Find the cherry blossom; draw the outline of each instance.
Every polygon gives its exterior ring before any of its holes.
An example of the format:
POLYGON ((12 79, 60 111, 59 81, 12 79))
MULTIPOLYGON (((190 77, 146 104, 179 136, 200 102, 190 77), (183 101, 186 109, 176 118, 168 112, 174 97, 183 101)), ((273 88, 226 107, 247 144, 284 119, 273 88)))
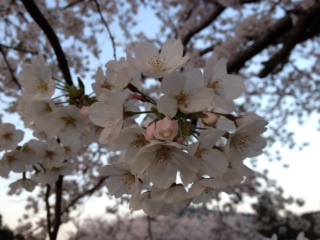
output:
POLYGON ((138 43, 135 48, 135 59, 128 54, 128 60, 134 68, 148 77, 160 78, 180 68, 190 59, 186 56, 182 57, 183 53, 183 47, 180 40, 172 39, 168 39, 163 46, 160 53, 156 47, 152 44, 148 42, 138 43))
POLYGON ((176 115, 178 109, 185 113, 190 113, 202 111, 206 109, 213 100, 213 95, 210 89, 205 87, 204 84, 202 74, 199 69, 195 69, 184 74, 177 72, 173 73, 164 77, 161 83, 161 91, 165 94, 158 100, 157 107, 160 112, 172 118, 176 115))
POLYGON ((132 173, 144 176, 145 175, 159 188, 167 188, 176 181, 177 170, 179 170, 183 176, 187 179, 194 179, 195 175, 199 170, 199 166, 193 157, 184 152, 180 145, 176 143, 159 143, 155 142, 147 145, 140 150, 137 155, 132 161, 132 173))
POLYGON ((265 126, 267 125, 267 121, 256 115, 249 115, 241 118, 236 121, 236 124, 239 126, 235 133, 231 135, 226 146, 225 151, 228 156, 235 161, 238 160, 242 160, 247 157, 254 157, 259 155, 262 153, 262 149, 266 146, 266 139, 260 135, 267 130, 265 126))
POLYGON ((123 121, 123 103, 119 100, 115 94, 110 91, 108 93, 104 92, 98 97, 99 102, 97 102, 90 106, 89 111, 89 118, 94 124, 104 128, 101 132, 99 142, 102 143, 107 143, 111 139, 116 137, 119 133, 122 127, 123 121))
POLYGON ((45 66, 45 63, 43 57, 39 57, 41 58, 34 60, 32 65, 25 65, 21 74, 21 84, 25 90, 24 95, 32 99, 37 100, 47 100, 51 98, 55 91, 55 83, 52 78, 52 74, 49 68, 45 66))
POLYGON ((223 109, 229 112, 236 110, 235 104, 234 104, 233 100, 237 98, 244 92, 245 88, 244 81, 241 77, 234 75, 227 74, 226 67, 227 59, 219 59, 219 60, 215 57, 208 59, 204 72, 204 80, 207 87, 212 89, 214 97, 212 104, 212 108, 216 108, 218 107, 223 109))
POLYGON ((22 141, 22 140, 24 136, 24 132, 21 130, 16 130, 14 125, 10 123, 2 123, 4 124, 0 124, 0 150, 11 150, 15 149, 19 142, 22 141))
POLYGON ((0 175, 7 178, 11 172, 22 174, 22 178, 11 184, 12 192, 22 187, 31 192, 37 184, 53 185, 64 176, 71 174, 79 161, 87 161, 96 155, 78 156, 89 150, 95 142, 98 149, 108 149, 107 164, 101 162, 104 157, 100 156, 96 163, 99 167, 98 173, 102 180, 106 179, 106 184, 109 194, 117 198, 127 195, 130 199, 130 211, 142 210, 150 216, 167 215, 180 212, 188 207, 191 203, 204 204, 217 197, 220 192, 232 193, 234 187, 252 174, 252 170, 243 163, 244 158, 259 156, 266 145, 266 140, 261 136, 266 129, 267 121, 256 115, 236 115, 234 100, 240 96, 244 90, 244 80, 238 76, 226 74, 226 59, 211 58, 207 63, 203 74, 201 69, 190 69, 180 72, 176 70, 182 67, 189 58, 183 56, 183 48, 180 40, 169 39, 164 45, 160 52, 149 42, 137 44, 134 57, 122 58, 118 61, 112 60, 107 63, 105 72, 101 67, 96 71, 95 81, 92 85, 94 92, 89 95, 85 93, 85 84, 78 78, 79 87, 63 85, 57 78, 57 85, 53 81, 51 72, 42 58, 33 61, 33 65, 24 67, 21 77, 25 91, 19 102, 19 112, 24 119, 25 125, 33 130, 33 136, 37 138, 18 147, 23 136, 22 131, 16 130, 12 124, 1 124, 0 129, 0 147, 6 151, 0 161, 0 175), (153 88, 143 83, 142 75, 156 78, 159 88, 154 93, 153 88), (61 97, 52 98, 56 88, 63 93, 61 97), (41 92, 40 85, 46 87, 46 92, 41 92), (32 80, 27 82, 29 76, 32 80))
POLYGON ((111 165, 107 165, 103 167, 99 170, 100 175, 104 176, 108 176, 107 185, 108 190, 110 194, 116 197, 120 197, 124 194, 140 194, 140 193, 142 186, 142 182, 136 176, 131 173, 129 164, 121 162, 111 165))

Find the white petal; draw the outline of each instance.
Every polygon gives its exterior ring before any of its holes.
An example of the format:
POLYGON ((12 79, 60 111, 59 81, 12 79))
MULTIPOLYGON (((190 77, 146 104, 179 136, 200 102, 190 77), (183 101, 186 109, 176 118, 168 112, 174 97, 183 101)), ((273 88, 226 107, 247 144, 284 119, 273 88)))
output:
POLYGON ((157 103, 157 108, 159 112, 163 113, 163 114, 172 118, 176 115, 178 109, 178 105, 177 101, 173 96, 169 95, 162 95, 157 103))
POLYGON ((186 78, 184 75, 178 72, 174 72, 164 77, 161 83, 161 89, 160 87, 161 92, 165 94, 165 95, 168 94, 175 96, 177 96, 182 90, 185 84, 187 79, 186 78))

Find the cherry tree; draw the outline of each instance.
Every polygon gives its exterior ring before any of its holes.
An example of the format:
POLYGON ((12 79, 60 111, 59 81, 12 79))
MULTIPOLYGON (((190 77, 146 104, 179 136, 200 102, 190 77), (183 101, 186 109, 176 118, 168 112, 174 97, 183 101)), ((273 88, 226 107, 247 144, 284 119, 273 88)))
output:
MULTIPOLYGON (((318 70, 319 48, 318 44, 320 3, 314 0, 296 1, 292 0, 164 1, 104 1, 92 0, 60 1, 4 0, 0 6, 4 36, 0 38, 1 66, 1 95, 13 103, 5 106, 6 113, 18 113, 26 128, 32 129, 34 138, 21 143, 24 133, 9 123, 2 122, 0 144, 3 154, 0 164, 0 176, 7 177, 17 172, 21 177, 10 185, 10 194, 18 194, 22 191, 34 191, 36 195, 28 200, 28 208, 37 213, 43 207, 47 215, 36 223, 50 239, 56 239, 61 224, 72 219, 72 212, 90 195, 102 196, 104 185, 112 196, 119 197, 128 194, 131 211, 142 210, 151 217, 179 212, 193 204, 205 204, 218 197, 221 192, 234 193, 240 198, 251 190, 257 176, 242 160, 260 156, 267 143, 264 133, 269 122, 267 135, 269 144, 280 142, 289 147, 294 147, 293 131, 287 129, 286 124, 293 117, 303 122, 305 116, 318 112, 320 108, 317 93, 319 83, 318 70), (158 18, 158 34, 149 37, 148 31, 136 30, 137 18, 144 7, 158 18), (106 44, 111 49, 113 59, 104 59, 106 44), (98 59, 107 65, 97 68, 90 63, 98 59), (252 180, 248 185, 241 183, 244 178, 252 180), (125 56, 118 59, 119 51, 125 52, 125 56), (44 199, 42 206, 38 199, 44 199)), ((270 158, 276 157, 267 151, 270 158)))

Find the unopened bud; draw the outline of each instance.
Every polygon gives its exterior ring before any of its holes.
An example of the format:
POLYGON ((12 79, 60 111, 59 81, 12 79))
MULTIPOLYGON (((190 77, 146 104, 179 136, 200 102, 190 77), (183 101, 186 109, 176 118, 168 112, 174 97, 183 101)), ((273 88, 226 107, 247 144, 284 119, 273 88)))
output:
POLYGON ((144 97, 141 95, 137 94, 133 94, 132 98, 135 99, 139 100, 140 101, 145 102, 145 97, 144 97))
POLYGON ((209 112, 204 113, 206 114, 206 117, 202 118, 202 121, 205 125, 210 126, 215 126, 217 124, 219 117, 217 114, 209 112))

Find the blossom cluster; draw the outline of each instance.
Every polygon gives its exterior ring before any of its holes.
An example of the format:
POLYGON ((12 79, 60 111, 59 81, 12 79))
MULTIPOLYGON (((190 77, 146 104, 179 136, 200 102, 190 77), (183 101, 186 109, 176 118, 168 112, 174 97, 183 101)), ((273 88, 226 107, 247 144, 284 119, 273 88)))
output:
POLYGON ((221 191, 231 193, 235 185, 240 183, 251 171, 243 162, 246 158, 259 156, 266 145, 266 140, 261 136, 266 130, 267 121, 255 114, 241 115, 236 114, 237 108, 234 100, 240 97, 245 90, 244 78, 234 75, 228 74, 226 68, 227 60, 213 57, 208 60, 204 69, 182 69, 189 58, 183 55, 183 47, 180 40, 168 39, 160 51, 149 42, 137 44, 134 56, 128 55, 118 61, 112 60, 106 64, 106 71, 99 67, 92 87, 96 96, 84 94, 84 86, 79 79, 79 90, 73 86, 66 86, 53 77, 42 58, 35 60, 32 65, 25 66, 21 76, 21 84, 25 90, 19 104, 19 112, 26 126, 33 129, 35 138, 21 146, 17 145, 22 139, 22 131, 14 129, 11 125, 2 124, 0 129, 1 137, 6 139, 6 144, 0 144, 1 149, 6 151, 0 163, 0 176, 7 177, 10 171, 23 174, 23 178, 14 184, 31 191, 37 183, 52 184, 62 175, 70 174, 72 170, 72 163, 77 160, 77 150, 93 142, 97 142, 111 151, 119 154, 119 160, 102 167, 98 172, 103 176, 109 177, 106 184, 110 194, 117 197, 127 194, 131 196, 130 207, 132 211, 141 210, 152 216, 163 215, 180 212, 192 203, 205 203, 214 197, 221 191), (66 92, 67 104, 54 97, 56 88, 66 92), (152 78, 157 87, 153 87, 145 80, 152 78), (156 94, 153 89, 159 90, 156 94))

